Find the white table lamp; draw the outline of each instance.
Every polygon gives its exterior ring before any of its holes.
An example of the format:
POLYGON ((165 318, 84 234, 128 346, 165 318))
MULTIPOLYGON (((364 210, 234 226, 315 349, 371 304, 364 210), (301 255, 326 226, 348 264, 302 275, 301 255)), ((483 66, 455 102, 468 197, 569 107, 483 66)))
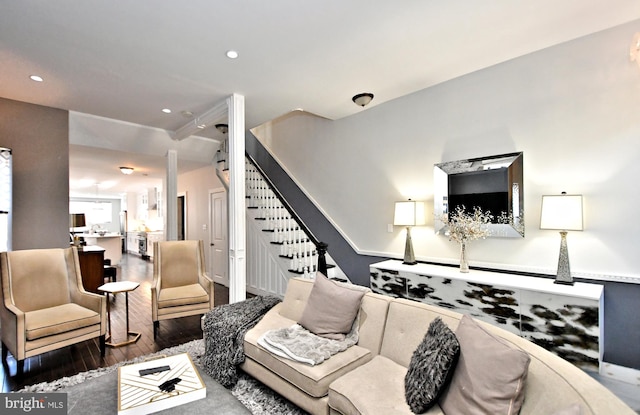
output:
POLYGON ((540 229, 560 230, 561 240, 557 272, 555 283, 562 284, 573 285, 573 280, 571 276, 567 242, 566 238, 568 231, 583 231, 583 210, 582 195, 568 195, 564 192, 560 195, 542 195, 542 203, 540 229))
POLYGON ((424 202, 418 202, 409 200, 407 201, 395 202, 394 225, 399 226, 405 226, 407 231, 403 264, 412 265, 417 264, 413 249, 410 231, 410 226, 416 226, 425 225, 426 221, 425 216, 425 207, 424 202))

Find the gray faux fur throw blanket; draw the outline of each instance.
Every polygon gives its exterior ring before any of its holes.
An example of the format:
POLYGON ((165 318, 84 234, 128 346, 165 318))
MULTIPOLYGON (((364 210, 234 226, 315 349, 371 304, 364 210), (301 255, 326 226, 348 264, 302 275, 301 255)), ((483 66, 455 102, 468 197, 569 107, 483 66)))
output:
POLYGON ((357 316, 352 325, 351 331, 347 334, 343 340, 335 340, 316 335, 298 324, 295 324, 290 327, 266 331, 258 340, 258 344, 273 353, 284 358, 304 363, 313 366, 320 364, 335 354, 343 351, 357 343, 359 338, 358 331, 359 319, 357 316))
POLYGON ((226 388, 233 387, 238 379, 237 366, 245 361, 243 342, 245 333, 256 325, 265 313, 282 300, 273 296, 257 296, 246 300, 231 304, 218 306, 207 313, 204 318, 204 331, 205 353, 202 359, 204 371, 226 388))

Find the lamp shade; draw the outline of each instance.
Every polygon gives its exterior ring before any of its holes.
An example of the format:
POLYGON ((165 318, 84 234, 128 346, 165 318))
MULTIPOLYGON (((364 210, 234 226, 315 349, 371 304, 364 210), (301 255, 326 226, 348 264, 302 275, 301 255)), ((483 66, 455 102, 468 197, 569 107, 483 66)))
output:
POLYGON ((414 226, 425 225, 426 221, 425 216, 425 207, 424 202, 410 201, 405 201, 395 202, 394 225, 403 226, 414 226))
POLYGON ((572 231, 583 231, 583 210, 582 195, 569 195, 563 194, 561 195, 542 195, 542 202, 540 228, 543 229, 572 231))
POLYGON ((70 214, 69 221, 69 227, 72 228, 82 227, 86 226, 85 215, 84 213, 78 213, 76 214, 70 214))

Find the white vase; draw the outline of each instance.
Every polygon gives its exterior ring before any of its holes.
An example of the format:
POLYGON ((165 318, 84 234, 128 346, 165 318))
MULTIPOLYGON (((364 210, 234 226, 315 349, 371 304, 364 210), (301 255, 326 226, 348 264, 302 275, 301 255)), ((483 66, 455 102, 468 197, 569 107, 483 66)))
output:
POLYGON ((462 242, 460 245, 461 249, 460 254, 460 272, 463 273, 468 273, 469 271, 469 267, 466 255, 466 243, 462 242))

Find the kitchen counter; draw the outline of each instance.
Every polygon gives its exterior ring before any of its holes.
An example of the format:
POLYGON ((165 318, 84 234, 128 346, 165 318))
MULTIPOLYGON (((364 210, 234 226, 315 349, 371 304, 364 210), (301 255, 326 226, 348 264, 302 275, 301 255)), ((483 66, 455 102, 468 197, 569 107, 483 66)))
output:
POLYGON ((122 235, 114 233, 108 233, 102 236, 96 233, 90 234, 85 233, 77 235, 85 239, 88 246, 99 245, 105 249, 104 257, 111 260, 111 264, 115 266, 120 263, 122 255, 122 235))

